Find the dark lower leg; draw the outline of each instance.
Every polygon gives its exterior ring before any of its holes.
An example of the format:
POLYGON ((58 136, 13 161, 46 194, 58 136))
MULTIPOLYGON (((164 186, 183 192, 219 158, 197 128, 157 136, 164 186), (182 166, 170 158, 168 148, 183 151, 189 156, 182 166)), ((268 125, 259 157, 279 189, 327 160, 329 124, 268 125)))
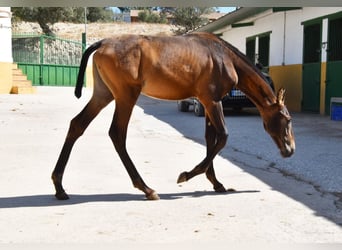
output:
POLYGON ((226 128, 224 124, 223 113, 221 104, 217 104, 216 106, 212 107, 212 118, 210 119, 206 113, 206 129, 205 136, 207 144, 207 155, 205 159, 198 165, 194 169, 189 172, 185 172, 181 173, 177 181, 179 183, 189 180, 195 176, 200 174, 205 173, 214 186, 215 191, 220 192, 224 190, 223 186, 216 178, 213 166, 213 160, 219 151, 223 148, 226 143, 227 138, 228 134, 226 128))
POLYGON ((52 178, 53 182, 56 192, 55 197, 60 200, 64 200, 69 199, 69 198, 62 186, 62 180, 65 168, 66 165, 70 155, 74 142, 75 141, 70 141, 66 139, 59 157, 54 170, 53 169, 52 178))
POLYGON ((217 180, 214 169, 213 164, 210 164, 210 165, 207 171, 206 170, 206 175, 208 179, 213 185, 214 190, 217 192, 226 192, 226 190, 224 186, 217 180))
POLYGON ((127 151, 126 145, 127 129, 132 110, 140 93, 140 89, 128 89, 124 92, 127 94, 132 93, 125 98, 119 99, 116 100, 116 105, 115 112, 111 126, 109 131, 109 135, 119 156, 129 175, 133 184, 133 186, 145 193, 147 199, 152 200, 156 200, 160 198, 155 191, 147 186, 143 180, 138 172, 127 151))
POLYGON ((52 177, 53 183, 55 187, 56 192, 55 197, 60 200, 65 200, 69 198, 62 186, 62 181, 65 168, 67 163, 74 144, 78 138, 82 135, 90 123, 96 116, 102 108, 108 104, 112 100, 108 97, 107 102, 102 101, 100 102, 96 102, 92 99, 81 112, 71 121, 68 133, 62 149, 58 159, 55 167, 52 173, 52 177))
MULTIPOLYGON (((160 198, 159 197, 155 190, 152 189, 147 186, 138 172, 133 163, 127 152, 125 144, 120 146, 118 143, 114 143, 114 145, 129 175, 134 187, 140 190, 145 193, 146 198, 150 200, 157 200, 160 198)), ((114 142, 117 139, 113 139, 114 142)))
MULTIPOLYGON (((216 142, 216 133, 215 128, 211 123, 207 115, 206 118, 206 131, 205 135, 207 147, 207 154, 209 155, 213 148, 216 142)), ((224 186, 217 180, 214 169, 213 162, 211 162, 206 172, 206 176, 209 181, 213 184, 213 187, 216 192, 225 192, 226 190, 224 186)))
POLYGON ((207 156, 204 160, 193 169, 191 171, 187 172, 186 171, 181 173, 178 178, 177 183, 181 183, 187 181, 196 176, 200 174, 202 174, 206 172, 212 160, 207 156))
POLYGON ((214 190, 217 192, 226 192, 226 190, 224 186, 217 180, 212 162, 208 164, 207 164, 203 162, 197 166, 192 170, 189 172, 182 172, 178 178, 177 183, 181 183, 187 181, 196 176, 205 172, 208 179, 213 185, 214 190), (206 166, 208 167, 203 167, 206 166))

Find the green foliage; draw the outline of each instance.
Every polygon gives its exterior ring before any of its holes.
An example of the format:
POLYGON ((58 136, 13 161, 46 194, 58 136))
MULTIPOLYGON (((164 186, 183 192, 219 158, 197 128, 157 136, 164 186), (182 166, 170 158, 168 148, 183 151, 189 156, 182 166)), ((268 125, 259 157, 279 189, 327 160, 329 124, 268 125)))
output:
POLYGON ((88 11, 87 16, 87 20, 90 22, 97 22, 99 21, 104 22, 108 22, 113 20, 113 13, 110 9, 104 8, 92 7, 88 7, 87 10, 88 11))
POLYGON ((14 14, 14 16, 18 18, 20 20, 32 22, 38 22, 38 23, 41 27, 44 33, 49 35, 53 35, 53 33, 49 27, 48 23, 52 24, 61 20, 65 19, 65 15, 70 10, 64 10, 64 8, 58 7, 45 8, 39 7, 33 8, 35 7, 24 7, 22 8, 13 8, 12 10, 14 14))
POLYGON ((138 17, 141 22, 152 23, 167 23, 166 15, 164 13, 160 12, 154 12, 150 9, 146 9, 143 11, 139 12, 138 17))
MULTIPOLYGON (((177 8, 155 7, 145 8, 147 7, 118 7, 122 11, 128 11, 132 9, 144 10, 137 15, 140 21, 148 23, 167 23, 167 16, 172 16, 173 18, 172 24, 173 24, 179 29, 175 31, 180 34, 190 32, 207 23, 209 21, 202 16, 216 10, 214 8, 194 7, 177 8)), ((81 7, 12 7, 13 14, 13 21, 21 21, 38 22, 45 34, 53 35, 50 26, 57 22, 66 22, 83 23, 84 21, 85 8, 81 7)), ((86 10, 87 22, 108 22, 113 20, 113 13, 109 8, 97 7, 88 7, 86 10)))
MULTIPOLYGON (((13 21, 20 21, 37 22, 40 26, 45 34, 50 35, 54 35, 50 27, 52 25, 57 22, 69 22, 80 23, 84 22, 84 17, 85 9, 81 7, 12 7, 13 15, 13 21)), ((111 10, 104 8, 92 7, 87 9, 87 21, 91 22, 104 21, 108 21, 112 20, 113 14, 111 10)))
POLYGON ((129 7, 117 7, 122 13, 125 12, 129 12, 131 8, 129 7))
POLYGON ((179 29, 175 32, 181 34, 186 33, 192 31, 200 27, 208 22, 208 19, 203 17, 203 14, 207 14, 213 12, 214 10, 213 8, 197 7, 187 7, 183 8, 176 8, 173 12, 172 14, 174 18, 174 23, 178 28, 179 29))

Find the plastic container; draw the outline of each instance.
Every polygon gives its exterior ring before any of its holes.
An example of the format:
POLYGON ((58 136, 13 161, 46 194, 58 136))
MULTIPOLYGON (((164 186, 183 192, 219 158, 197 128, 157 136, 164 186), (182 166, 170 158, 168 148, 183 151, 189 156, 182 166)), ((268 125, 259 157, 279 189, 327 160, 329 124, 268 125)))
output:
POLYGON ((331 120, 338 121, 342 121, 342 98, 338 98, 334 97, 336 98, 331 98, 330 106, 331 112, 330 111, 331 120))

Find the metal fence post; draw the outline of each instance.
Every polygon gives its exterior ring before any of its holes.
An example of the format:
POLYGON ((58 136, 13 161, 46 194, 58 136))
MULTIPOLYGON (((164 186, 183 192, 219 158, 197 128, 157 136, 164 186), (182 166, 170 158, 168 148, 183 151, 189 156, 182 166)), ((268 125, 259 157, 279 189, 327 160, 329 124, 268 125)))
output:
POLYGON ((40 66, 39 83, 41 85, 43 85, 43 71, 44 55, 44 37, 42 34, 40 37, 40 66))
POLYGON ((82 55, 83 53, 86 49, 86 33, 84 33, 86 32, 82 33, 82 55))

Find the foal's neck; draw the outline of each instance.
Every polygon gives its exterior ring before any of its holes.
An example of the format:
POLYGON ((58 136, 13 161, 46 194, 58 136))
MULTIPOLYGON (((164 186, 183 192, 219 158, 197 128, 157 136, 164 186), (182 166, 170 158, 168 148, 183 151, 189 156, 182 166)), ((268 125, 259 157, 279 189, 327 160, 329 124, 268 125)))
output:
POLYGON ((243 65, 240 67, 236 64, 236 69, 238 74, 239 80, 237 86, 240 90, 244 92, 249 98, 257 107, 261 111, 262 111, 269 106, 276 103, 276 97, 272 90, 268 85, 265 80, 261 75, 248 65, 243 65))

